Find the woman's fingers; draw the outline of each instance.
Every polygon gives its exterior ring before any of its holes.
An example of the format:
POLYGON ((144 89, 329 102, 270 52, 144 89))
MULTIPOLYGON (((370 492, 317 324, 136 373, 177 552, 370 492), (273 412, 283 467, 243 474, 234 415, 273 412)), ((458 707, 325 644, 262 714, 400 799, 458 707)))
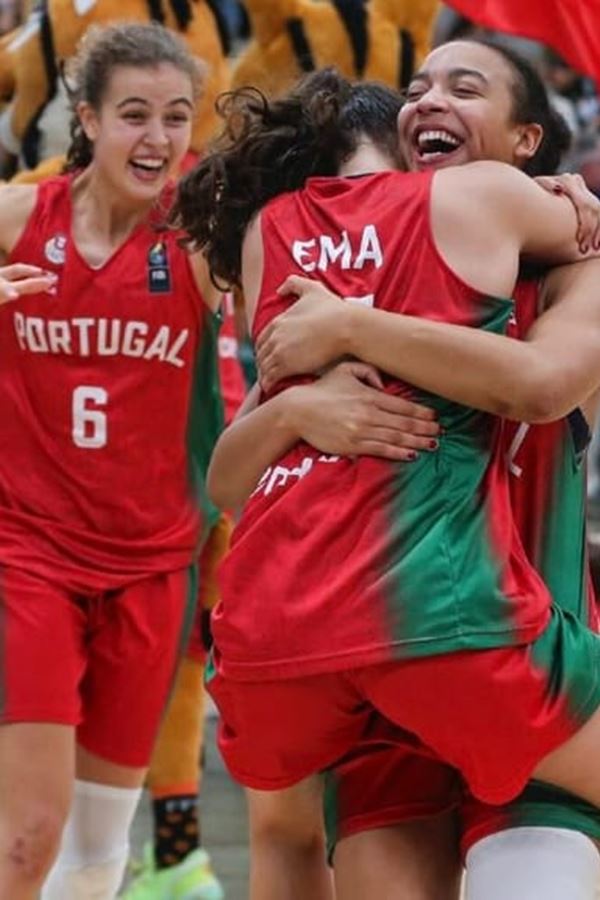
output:
POLYGON ((55 288, 57 279, 55 275, 48 273, 43 273, 43 270, 19 265, 0 268, 0 303, 13 301, 25 295, 51 291, 55 288), (22 275, 23 269, 35 269, 39 274, 32 277, 22 275), (9 268, 12 272, 6 272, 9 268))
POLYGON ((9 281, 26 278, 49 275, 45 270, 37 266, 20 263, 15 263, 4 266, 0 266, 0 277, 9 281))
POLYGON ((365 456, 372 456, 402 462, 412 462, 418 459, 418 452, 407 447, 399 446, 374 439, 370 440, 366 439, 359 444, 356 451, 356 455, 365 456))
POLYGON ((434 451, 438 449, 439 443, 438 439, 434 437, 425 435, 419 435, 412 432, 408 426, 408 429, 383 426, 378 425, 368 429, 368 433, 364 434, 367 440, 376 440, 383 443, 397 447, 422 451, 434 451))
POLYGON ((428 407, 409 400, 403 397, 382 392, 378 392, 375 399, 377 407, 386 411, 415 420, 420 420, 433 424, 436 430, 430 433, 436 433, 440 430, 436 418, 437 414, 434 410, 428 407))

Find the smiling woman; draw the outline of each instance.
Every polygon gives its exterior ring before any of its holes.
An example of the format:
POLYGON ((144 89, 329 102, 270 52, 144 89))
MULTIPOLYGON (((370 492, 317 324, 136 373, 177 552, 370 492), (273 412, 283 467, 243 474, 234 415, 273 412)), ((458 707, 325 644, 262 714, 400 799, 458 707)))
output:
POLYGON ((555 171, 570 142, 570 133, 562 117, 555 112, 540 80, 525 61, 506 47, 485 41, 455 41, 438 48, 429 55, 420 70, 413 76, 406 93, 406 101, 399 116, 399 136, 401 150, 409 168, 416 171, 491 159, 509 163, 534 176, 555 171))
POLYGON ((179 165, 189 146, 195 99, 199 91, 201 72, 199 66, 181 45, 165 30, 149 27, 156 36, 153 46, 138 45, 135 32, 148 26, 133 26, 121 35, 118 46, 94 37, 94 31, 86 40, 83 53, 74 60, 73 74, 77 87, 70 98, 77 113, 72 125, 72 142, 67 159, 67 170, 74 171, 92 163, 120 182, 124 174, 128 176, 121 186, 127 191, 134 185, 148 185, 155 191, 164 187, 165 180, 179 165))
POLYGON ((0 248, 10 263, 23 260, 32 266, 0 269, 0 276, 44 274, 27 297, 0 306, 0 418, 5 424, 0 474, 0 896, 23 900, 37 893, 54 860, 66 819, 64 848, 42 890, 43 900, 80 900, 91 894, 107 899, 116 895, 127 857, 127 835, 182 642, 188 602, 195 599, 191 574, 202 532, 211 526, 215 510, 203 501, 203 461, 214 437, 208 424, 198 433, 197 421, 219 423, 213 368, 216 337, 211 312, 219 298, 202 261, 180 248, 180 235, 165 225, 173 189, 170 179, 187 153, 200 72, 178 39, 160 26, 127 24, 90 32, 75 63, 74 115, 67 173, 37 185, 10 185, 0 189, 0 248), (91 819, 96 823, 93 837, 84 828, 91 819), (192 433, 202 447, 187 448, 192 433), (18 797, 9 786, 22 784, 18 797))

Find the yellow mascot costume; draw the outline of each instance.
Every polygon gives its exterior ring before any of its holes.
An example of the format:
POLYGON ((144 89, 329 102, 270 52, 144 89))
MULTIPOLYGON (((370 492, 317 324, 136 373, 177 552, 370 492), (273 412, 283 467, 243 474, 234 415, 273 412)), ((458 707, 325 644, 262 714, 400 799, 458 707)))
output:
MULTIPOLYGON (((23 25, 0 40, 0 100, 7 104, 0 119, 0 142, 9 153, 19 156, 24 169, 33 169, 40 161, 64 152, 68 118, 66 99, 62 88, 58 61, 69 60, 88 26, 121 19, 159 22, 181 34, 194 54, 207 64, 207 75, 197 114, 192 145, 197 152, 203 147, 216 125, 214 102, 217 95, 229 86, 228 40, 226 27, 215 0, 126 0, 122 4, 117 0, 46 0, 35 7, 23 25)), ((58 170, 55 165, 46 167, 49 172, 58 170)))
POLYGON ((232 78, 233 86, 254 85, 270 95, 284 92, 302 74, 327 65, 336 65, 346 77, 377 80, 398 88, 405 87, 416 65, 428 51, 430 36, 439 5, 436 0, 318 0, 246 0, 245 4, 251 24, 253 38, 235 67, 232 78))

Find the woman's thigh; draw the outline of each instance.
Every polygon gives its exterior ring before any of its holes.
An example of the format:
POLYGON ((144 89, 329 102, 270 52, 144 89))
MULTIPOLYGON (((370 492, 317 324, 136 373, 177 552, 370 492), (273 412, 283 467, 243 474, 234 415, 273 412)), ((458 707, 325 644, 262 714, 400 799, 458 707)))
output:
POLYGON ((456 821, 452 812, 444 815, 354 834, 341 840, 336 847, 334 861, 336 900, 364 900, 368 897, 376 897, 380 900, 458 900, 462 868, 460 862, 456 821))

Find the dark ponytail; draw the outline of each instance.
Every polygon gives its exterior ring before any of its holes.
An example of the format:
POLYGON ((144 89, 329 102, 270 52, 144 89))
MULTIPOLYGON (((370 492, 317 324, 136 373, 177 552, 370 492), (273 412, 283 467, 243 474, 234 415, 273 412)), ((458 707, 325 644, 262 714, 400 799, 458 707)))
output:
POLYGON ((393 153, 397 143, 395 125, 401 101, 397 93, 381 85, 352 83, 329 67, 303 78, 284 98, 270 100, 254 88, 245 88, 223 95, 218 102, 218 110, 225 123, 224 131, 205 158, 180 181, 171 223, 187 234, 189 248, 205 252, 212 276, 217 283, 240 285, 241 277, 241 248, 247 226, 259 210, 271 199, 282 193, 299 189, 311 175, 331 176, 337 173, 340 163, 355 150, 360 134, 367 135, 393 153))

